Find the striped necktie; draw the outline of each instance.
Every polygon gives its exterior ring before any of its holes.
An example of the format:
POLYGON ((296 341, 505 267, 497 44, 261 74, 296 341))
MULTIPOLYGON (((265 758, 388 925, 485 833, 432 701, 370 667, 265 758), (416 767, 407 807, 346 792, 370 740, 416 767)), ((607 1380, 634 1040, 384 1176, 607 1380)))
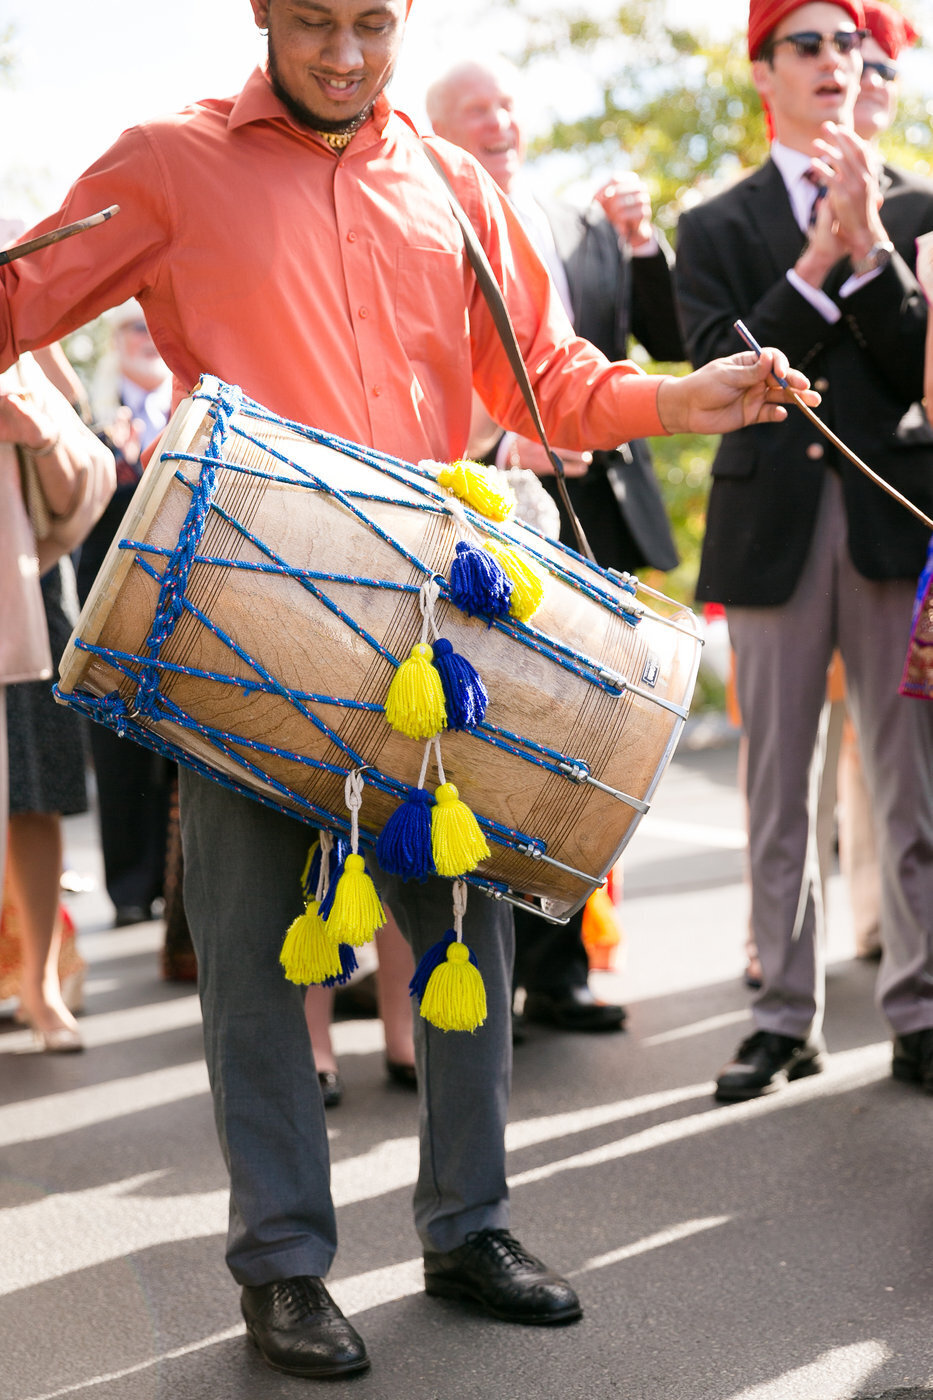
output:
POLYGON ((827 186, 823 182, 819 173, 815 169, 811 168, 805 172, 804 178, 815 187, 815 194, 808 219, 808 229, 812 229, 815 224, 820 204, 827 193, 827 186))

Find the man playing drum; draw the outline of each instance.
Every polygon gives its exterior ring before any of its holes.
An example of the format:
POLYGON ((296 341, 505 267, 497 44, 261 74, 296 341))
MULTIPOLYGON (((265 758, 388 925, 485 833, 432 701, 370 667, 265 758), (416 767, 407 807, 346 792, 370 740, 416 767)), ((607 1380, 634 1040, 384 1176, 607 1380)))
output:
MULTIPOLYGON (((461 234, 420 140, 383 95, 403 39, 404 0, 250 0, 256 24, 268 30, 268 59, 234 99, 201 102, 175 116, 131 129, 78 181, 48 227, 116 202, 121 215, 93 233, 25 258, 4 276, 0 313, 0 369, 20 351, 48 342, 131 296, 137 297, 181 398, 205 371, 236 384, 275 412, 410 460, 457 458, 467 439, 473 385, 495 420, 527 436, 533 430, 477 283, 466 267, 461 234)), ((248 1331, 270 1366, 312 1378, 354 1372, 369 1365, 364 1345, 322 1285, 337 1247, 325 1123, 298 990, 283 978, 278 960, 282 931, 297 912, 308 834, 302 824, 185 771, 182 775, 185 902, 198 952, 206 1046, 218 1131, 232 1181, 227 1263, 240 1286, 248 1331)), ((414 1203, 428 1293, 472 1299, 501 1320, 538 1324, 569 1322, 582 1313, 574 1291, 510 1237, 504 1144, 510 1074, 511 918, 505 905, 474 895, 463 928, 487 983, 488 1020, 472 1038, 444 1034, 417 1021, 417 1068, 421 1105, 421 1166, 414 1203)), ((503 287, 549 431, 557 447, 615 446, 620 439, 679 431, 719 432, 787 416, 771 367, 805 391, 808 382, 776 352, 732 357, 681 379, 645 376, 631 362, 613 364, 574 336, 544 268, 491 181, 468 155, 440 141, 432 141, 503 287)), ((378 875, 380 890, 420 957, 449 921, 450 886, 438 879, 405 887, 378 875)))

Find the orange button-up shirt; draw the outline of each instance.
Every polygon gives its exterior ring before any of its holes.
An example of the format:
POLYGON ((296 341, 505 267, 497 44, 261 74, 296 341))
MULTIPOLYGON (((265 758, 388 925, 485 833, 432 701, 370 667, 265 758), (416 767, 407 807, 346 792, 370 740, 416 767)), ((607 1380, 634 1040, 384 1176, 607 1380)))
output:
MULTIPOLYGON (((133 295, 142 303, 155 342, 176 379, 178 399, 206 372, 234 384, 275 412, 415 462, 427 456, 448 461, 462 454, 469 430, 472 383, 495 420, 528 436, 534 431, 465 252, 444 188, 409 123, 381 97, 369 119, 340 154, 292 119, 258 68, 236 98, 202 101, 175 115, 129 129, 74 185, 61 209, 27 238, 116 203, 121 212, 108 223, 0 268, 0 370, 29 349, 57 339, 133 295)), ((433 141, 504 290, 549 434, 557 446, 595 448, 664 431, 656 411, 657 382, 629 361, 611 364, 592 346, 574 336, 545 269, 490 179, 467 154, 441 141, 433 141)))

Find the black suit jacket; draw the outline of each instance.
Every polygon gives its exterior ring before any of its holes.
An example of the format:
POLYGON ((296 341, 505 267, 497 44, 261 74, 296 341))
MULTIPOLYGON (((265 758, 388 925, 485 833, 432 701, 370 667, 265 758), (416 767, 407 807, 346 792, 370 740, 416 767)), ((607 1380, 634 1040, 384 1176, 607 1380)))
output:
MULTIPOLYGON (((612 360, 627 358, 630 337, 634 335, 655 359, 676 361, 686 358, 676 310, 671 266, 674 256, 665 244, 655 256, 635 259, 621 249, 616 233, 602 211, 592 208, 584 212, 562 202, 540 201, 554 234, 556 248, 566 271, 574 313, 574 329, 612 360)), ((599 564, 631 572, 647 564, 666 571, 679 562, 665 509, 645 442, 633 441, 617 452, 596 452, 587 478, 568 480, 569 494, 599 564)), ((551 478, 541 478, 561 509, 561 538, 572 545, 576 543, 551 478)))
MULTIPOLYGON (((770 159, 750 176, 706 204, 684 214, 679 222, 676 285, 687 347, 695 366, 743 347, 732 323, 741 317, 760 344, 778 346, 824 395, 819 415, 857 455, 928 514, 933 513, 933 435, 921 409, 926 305, 913 273, 916 236, 933 228, 933 184, 887 169, 882 221, 897 250, 889 265, 868 284, 845 299, 838 292, 852 270, 847 258, 835 267, 824 288, 841 309, 841 319, 833 326, 790 285, 785 275, 804 246, 781 175, 770 159)), ((785 424, 754 426, 723 437, 716 454, 697 594, 701 600, 750 606, 779 605, 790 597, 806 559, 825 470, 838 470, 842 481, 853 564, 870 579, 916 578, 923 566, 929 531, 834 449, 797 409, 791 407, 785 424)))

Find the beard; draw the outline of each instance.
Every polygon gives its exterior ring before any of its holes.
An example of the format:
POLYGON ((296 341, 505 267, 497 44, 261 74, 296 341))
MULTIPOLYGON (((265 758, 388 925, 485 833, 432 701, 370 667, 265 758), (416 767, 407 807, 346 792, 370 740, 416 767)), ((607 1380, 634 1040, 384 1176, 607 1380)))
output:
POLYGON ((341 120, 327 119, 317 114, 309 107, 287 90, 282 81, 277 63, 271 27, 268 34, 268 58, 270 82, 274 93, 295 120, 302 125, 317 132, 336 134, 351 134, 360 128, 368 119, 373 109, 373 102, 369 102, 360 112, 351 117, 341 120))

